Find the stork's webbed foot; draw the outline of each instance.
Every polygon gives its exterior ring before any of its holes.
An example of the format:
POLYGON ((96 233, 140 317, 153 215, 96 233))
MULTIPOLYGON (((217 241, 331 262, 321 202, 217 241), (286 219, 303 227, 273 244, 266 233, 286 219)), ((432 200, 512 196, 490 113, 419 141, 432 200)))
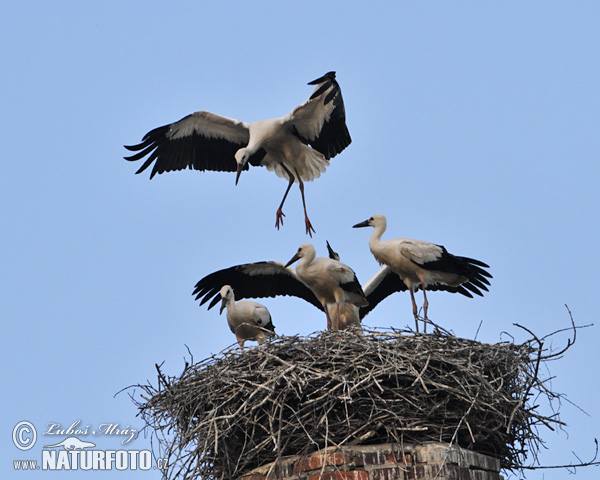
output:
POLYGON ((312 239, 312 233, 316 233, 316 231, 313 227, 311 223, 309 218, 306 215, 305 220, 306 234, 310 236, 312 239))
POLYGON ((283 225, 283 217, 285 217, 285 215, 282 210, 281 208, 278 208, 276 212, 276 220, 275 227, 279 230, 283 225))

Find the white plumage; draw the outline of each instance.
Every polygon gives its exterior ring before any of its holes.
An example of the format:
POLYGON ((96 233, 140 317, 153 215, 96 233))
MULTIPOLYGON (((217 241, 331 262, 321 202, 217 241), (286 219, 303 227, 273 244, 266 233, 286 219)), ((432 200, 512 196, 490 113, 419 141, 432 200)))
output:
POLYGON ((340 317, 342 305, 348 303, 358 307, 368 306, 368 302, 355 274, 351 268, 337 260, 330 258, 317 258, 315 249, 312 245, 308 244, 300 247, 292 259, 287 263, 286 267, 299 260, 301 261, 296 268, 296 274, 301 281, 309 287, 325 308, 328 319, 328 328, 336 330, 340 329, 336 322, 340 317), (333 323, 330 314, 332 304, 336 307, 337 314, 333 323))
POLYGON ((246 300, 240 301, 236 301, 233 289, 228 285, 224 285, 219 292, 222 299, 222 303, 220 313, 225 309, 227 310, 227 321, 230 329, 234 334, 239 345, 243 349, 246 340, 254 340, 261 344, 270 336, 274 335, 274 326, 272 322, 270 313, 265 306, 256 302, 246 300))
POLYGON ((404 238, 385 240, 380 239, 388 226, 384 215, 375 215, 353 227, 373 227, 374 231, 369 241, 370 250, 377 261, 385 266, 369 283, 368 290, 379 289, 379 295, 383 294, 388 295, 396 291, 408 290, 410 293, 416 327, 418 332, 418 310, 413 293, 420 287, 423 291, 424 300, 423 307, 425 327, 428 320, 428 307, 427 290, 442 290, 465 295, 472 298, 471 292, 483 296, 481 290, 488 291, 489 279, 493 277, 483 268, 490 268, 486 263, 471 258, 452 255, 443 246, 423 241, 404 238), (393 273, 399 277, 401 284, 390 278, 393 273))
POLYGON ((273 262, 256 262, 234 266, 211 273, 196 283, 193 294, 201 305, 210 302, 208 308, 212 308, 221 299, 220 290, 222 285, 230 285, 235 290, 237 298, 254 298, 284 296, 293 296, 301 298, 326 313, 328 329, 344 328, 344 320, 337 321, 346 315, 346 308, 340 305, 366 306, 367 302, 361 287, 352 269, 339 261, 323 258, 317 258, 313 245, 303 245, 286 266, 273 262), (286 267, 300 259, 302 260, 294 272, 286 267), (335 310, 336 316, 331 314, 335 310))
POLYGON ((147 133, 139 144, 125 147, 137 153, 124 158, 133 162, 147 157, 136 173, 140 173, 154 163, 150 177, 163 172, 186 169, 221 171, 236 171, 236 185, 242 171, 248 169, 248 165, 263 166, 288 180, 288 186, 276 213, 276 228, 283 224, 283 207, 288 193, 294 182, 298 182, 304 208, 306 232, 311 235, 314 230, 307 214, 303 182, 313 180, 322 174, 329 164, 329 160, 342 151, 352 142, 345 121, 345 110, 340 88, 335 77, 335 72, 329 72, 308 84, 315 85, 315 90, 308 100, 283 117, 247 123, 203 111, 191 114, 174 123, 159 127, 147 133))

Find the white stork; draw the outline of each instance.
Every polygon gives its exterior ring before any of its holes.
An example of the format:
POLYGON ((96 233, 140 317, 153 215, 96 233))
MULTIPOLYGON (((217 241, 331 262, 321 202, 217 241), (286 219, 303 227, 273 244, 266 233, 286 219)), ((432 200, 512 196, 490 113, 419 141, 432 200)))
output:
POLYGON ((351 303, 362 307, 368 303, 352 269, 338 261, 324 258, 316 258, 314 247, 310 245, 303 245, 286 266, 273 262, 260 262, 238 265, 212 273, 198 281, 193 292, 201 306, 210 300, 209 309, 219 302, 221 285, 229 285, 235 290, 237 298, 258 298, 282 296, 295 296, 303 299, 326 313, 328 329, 337 329, 337 321, 327 313, 340 303, 351 303), (299 259, 302 259, 295 272, 286 267, 299 259))
POLYGON ((308 84, 315 85, 315 90, 307 101, 283 117, 247 123, 204 111, 195 112, 176 122, 156 128, 147 133, 138 144, 124 147, 137 153, 123 158, 134 162, 147 157, 136 173, 141 173, 154 163, 150 176, 160 173, 188 168, 203 171, 236 171, 236 185, 242 171, 248 169, 248 165, 263 166, 289 182, 276 214, 275 226, 278 230, 283 223, 283 205, 294 182, 298 182, 304 209, 306 233, 312 236, 314 229, 308 217, 303 182, 313 180, 322 174, 329 164, 329 160, 344 150, 352 141, 345 122, 345 110, 341 91, 335 77, 335 72, 331 71, 308 84))
POLYGON ((411 298, 413 315, 415 319, 416 330, 418 333, 418 310, 415 299, 414 293, 418 288, 422 288, 424 298, 423 307, 425 330, 428 319, 428 307, 427 290, 441 290, 460 294, 473 298, 472 292, 483 297, 482 290, 487 291, 490 284, 488 280, 492 275, 484 269, 490 267, 483 262, 470 258, 450 254, 444 246, 422 241, 404 238, 389 240, 380 240, 387 227, 385 215, 375 215, 353 226, 352 228, 373 227, 374 231, 369 241, 370 250, 377 261, 386 267, 379 272, 370 283, 370 288, 377 289, 379 298, 369 299, 371 308, 371 301, 375 305, 384 298, 395 291, 408 290, 411 298), (398 275, 400 282, 395 279, 398 275))
POLYGON ((326 310, 328 318, 328 328, 335 330, 340 330, 339 320, 343 304, 351 304, 357 307, 367 306, 368 302, 354 271, 349 267, 338 260, 330 258, 317 258, 315 249, 311 244, 301 245, 296 253, 285 266, 287 267, 299 260, 301 261, 296 268, 296 274, 305 284, 309 286, 326 310), (335 305, 336 315, 334 321, 330 318, 329 311, 332 305, 335 305))
MULTIPOLYGON (((352 328, 360 330, 362 317, 360 315, 360 311, 369 307, 368 306, 362 307, 359 312, 358 307, 350 303, 346 303, 339 305, 329 305, 327 309, 327 314, 332 323, 340 330, 350 329, 352 328)), ((326 241, 326 246, 329 258, 333 260, 340 261, 340 254, 333 250, 333 249, 328 241, 326 241)), ((365 289, 364 291, 370 306, 369 294, 365 289)))
POLYGON ((239 345, 243 351, 245 340, 254 340, 261 344, 266 340, 266 338, 275 334, 274 326, 272 322, 270 313, 265 306, 253 301, 236 301, 232 287, 224 284, 219 293, 222 300, 220 310, 220 314, 227 308, 227 321, 230 329, 234 334, 239 345))

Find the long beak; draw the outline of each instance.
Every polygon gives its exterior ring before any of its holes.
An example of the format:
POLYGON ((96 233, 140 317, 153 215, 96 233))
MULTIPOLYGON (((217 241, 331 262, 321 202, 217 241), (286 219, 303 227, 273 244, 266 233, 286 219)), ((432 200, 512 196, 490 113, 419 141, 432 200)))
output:
POLYGON ((236 177, 235 184, 237 187, 239 180, 240 176, 243 168, 241 164, 238 163, 237 166, 236 177))
POLYGON ((351 228, 361 228, 370 226, 369 224, 369 220, 365 220, 365 221, 356 224, 351 228))
POLYGON ((219 310, 219 315, 221 315, 223 311, 226 307, 226 300, 224 297, 221 301, 220 312, 219 310))
POLYGON ((291 265, 295 262, 301 258, 297 252, 287 263, 285 266, 285 268, 289 267, 291 265))

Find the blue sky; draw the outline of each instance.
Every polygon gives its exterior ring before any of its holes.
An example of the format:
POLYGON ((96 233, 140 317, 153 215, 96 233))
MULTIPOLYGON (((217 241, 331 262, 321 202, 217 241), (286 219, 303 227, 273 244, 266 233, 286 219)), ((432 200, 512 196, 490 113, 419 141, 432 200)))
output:
MULTIPOLYGON (((4 386, 1 453, 6 477, 34 478, 11 470, 13 458, 28 458, 9 441, 14 424, 26 418, 42 428, 50 422, 96 424, 107 422, 142 426, 127 395, 112 397, 121 387, 155 378, 154 363, 164 362, 168 373, 180 372, 187 343, 197 359, 207 356, 234 342, 222 317, 199 308, 190 295, 195 282, 210 271, 244 262, 265 259, 284 261, 305 241, 299 193, 295 187, 287 201, 285 229, 274 230, 274 212, 286 183, 260 168, 245 173, 236 189, 232 174, 180 172, 149 179, 123 160, 123 144, 135 143, 146 131, 197 110, 208 110, 247 121, 281 115, 308 97, 306 82, 329 70, 336 70, 343 90, 353 142, 317 181, 307 184, 308 207, 317 232, 314 243, 322 255, 327 238, 365 282, 378 268, 367 247, 367 232, 349 228, 375 212, 388 215, 388 236, 407 236, 443 243, 451 252, 487 260, 495 277, 489 296, 473 300, 442 293, 430 295, 430 317, 461 336, 472 337, 482 320, 481 340, 498 341, 503 330, 522 338, 512 322, 519 322, 542 334, 569 325, 563 303, 569 303, 578 323, 596 322, 598 255, 600 68, 598 60, 600 5, 595 2, 408 2, 355 4, 266 2, 58 2, 7 2, 0 23, 3 172, 0 177, 1 241, 0 313, 4 326, 1 353, 4 386)), ((544 463, 569 462, 571 449, 587 457, 600 430, 597 375, 599 330, 596 326, 580 334, 576 348, 552 366, 553 386, 590 413, 588 417, 565 402, 562 409, 569 433, 544 433, 548 448, 540 457, 544 463)), ((324 318, 312 307, 296 299, 265 300, 280 334, 308 333, 324 327, 324 318)), ((369 326, 412 325, 408 295, 396 295, 379 306, 365 321, 369 326)), ((580 479, 597 478, 597 468, 577 472, 580 479)), ((147 448, 149 440, 140 438, 135 448, 147 448)), ((133 477, 159 478, 155 472, 133 477)), ((566 475, 546 472, 545 479, 566 475)), ((112 473, 102 478, 134 476, 112 473)), ((545 478, 540 471, 528 478, 545 478)))

